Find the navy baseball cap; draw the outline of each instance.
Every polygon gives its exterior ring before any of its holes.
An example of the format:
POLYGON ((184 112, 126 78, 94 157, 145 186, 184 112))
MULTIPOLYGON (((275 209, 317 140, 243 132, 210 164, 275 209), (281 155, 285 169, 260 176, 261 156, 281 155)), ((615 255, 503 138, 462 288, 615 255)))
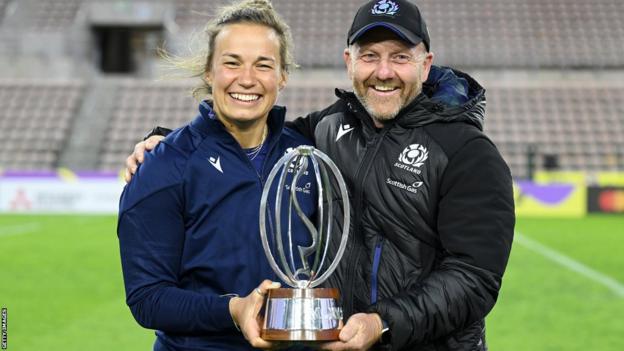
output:
POLYGON ((430 40, 426 24, 417 6, 409 1, 405 0, 373 0, 367 2, 358 9, 351 27, 348 33, 348 45, 352 44, 362 37, 362 35, 371 29, 380 27, 384 27, 391 30, 404 40, 414 45, 423 42, 428 52, 430 49, 430 40))

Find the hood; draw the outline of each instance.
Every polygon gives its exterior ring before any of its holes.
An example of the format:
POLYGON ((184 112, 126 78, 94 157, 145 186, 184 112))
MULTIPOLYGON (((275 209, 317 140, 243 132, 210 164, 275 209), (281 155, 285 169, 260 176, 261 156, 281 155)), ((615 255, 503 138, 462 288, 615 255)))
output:
POLYGON ((466 73, 446 67, 432 66, 428 79, 423 85, 423 92, 427 99, 424 99, 423 104, 427 109, 432 104, 431 111, 443 121, 449 122, 456 121, 462 121, 470 123, 483 130, 486 103, 485 90, 479 83, 466 73))
MULTIPOLYGON (((394 122, 408 128, 412 128, 436 122, 465 122, 473 125, 483 131, 486 101, 485 96, 485 90, 482 86, 466 73, 446 67, 432 66, 428 79, 423 85, 423 92, 417 96, 414 100, 400 111, 394 122)), ((346 99, 351 103, 354 99, 357 106, 361 106, 355 95, 351 92, 336 90, 337 97, 346 99)))

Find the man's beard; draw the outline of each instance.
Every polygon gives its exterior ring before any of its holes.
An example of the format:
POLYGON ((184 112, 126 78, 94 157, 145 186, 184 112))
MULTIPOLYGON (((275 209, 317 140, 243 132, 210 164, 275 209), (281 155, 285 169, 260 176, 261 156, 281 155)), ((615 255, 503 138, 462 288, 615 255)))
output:
POLYGON ((356 88, 354 91, 356 96, 364 108, 367 112, 373 119, 377 121, 382 122, 394 119, 400 111, 402 107, 402 103, 395 104, 394 108, 388 111, 380 112, 382 111, 378 111, 373 107, 376 105, 387 103, 383 101, 388 99, 376 99, 375 97, 371 98, 378 101, 372 101, 369 104, 369 99, 361 94, 356 88))
POLYGON ((402 85, 398 85, 400 90, 399 96, 395 97, 379 97, 371 94, 367 96, 368 88, 366 87, 375 85, 368 82, 360 83, 353 81, 353 89, 357 98, 370 116, 376 121, 383 123, 387 121, 392 120, 398 115, 402 108, 409 104, 422 91, 422 82, 420 81, 414 83, 413 90, 409 92, 406 92, 406 87, 402 85), (383 111, 377 107, 386 107, 383 111), (392 104, 392 108, 388 109, 389 104, 392 104), (406 96, 402 95, 405 93, 409 94, 406 96))

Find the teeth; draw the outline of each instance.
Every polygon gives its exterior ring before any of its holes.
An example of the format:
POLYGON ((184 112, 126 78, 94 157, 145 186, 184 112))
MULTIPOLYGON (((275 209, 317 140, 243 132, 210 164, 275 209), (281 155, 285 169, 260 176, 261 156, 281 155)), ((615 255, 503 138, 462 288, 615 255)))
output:
POLYGON ((374 87, 375 90, 384 91, 390 91, 396 89, 392 86, 388 86, 376 85, 374 87))
POLYGON ((248 94, 234 93, 229 94, 234 98, 238 100, 249 102, 250 101, 254 101, 258 99, 259 99, 260 96, 255 94, 248 94))

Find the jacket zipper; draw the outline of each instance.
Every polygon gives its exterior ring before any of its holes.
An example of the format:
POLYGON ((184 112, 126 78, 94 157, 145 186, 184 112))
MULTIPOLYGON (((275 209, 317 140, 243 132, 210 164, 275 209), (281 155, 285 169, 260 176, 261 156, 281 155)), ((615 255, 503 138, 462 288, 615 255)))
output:
MULTIPOLYGON (((267 163, 271 161, 272 154, 279 141, 280 134, 274 137, 272 141, 268 146, 269 148, 265 157, 265 160, 261 168, 261 172, 259 174, 251 161, 242 148, 238 143, 235 143, 238 149, 238 153, 245 161, 248 167, 250 167, 256 175, 259 183, 261 191, 263 191, 266 182, 266 178, 265 171, 267 163)), ((274 228, 273 219, 271 214, 269 212, 268 221, 269 230, 273 232, 274 228)), ((276 273, 274 272, 271 278, 272 281, 280 281, 276 273)))
POLYGON ((375 304, 377 302, 378 290, 378 273, 381 257, 383 247, 384 239, 382 235, 378 235, 378 239, 375 247, 371 272, 371 304, 375 304))
MULTIPOLYGON (((356 172, 355 180, 356 193, 354 199, 355 206, 354 229, 353 233, 354 241, 358 243, 359 238, 357 234, 362 232, 361 214, 362 210, 362 200, 364 188, 364 183, 370 169, 370 162, 377 154, 384 138, 389 129, 385 129, 380 134, 375 136, 371 143, 374 144, 374 148, 368 148, 356 172)), ((354 250, 350 250, 347 258, 347 262, 354 261, 350 266, 346 278, 348 282, 345 286, 345 296, 351 296, 348 306, 343 306, 349 315, 353 314, 353 309, 354 301, 353 297, 355 272, 360 260, 360 251, 356 246, 354 250)))

